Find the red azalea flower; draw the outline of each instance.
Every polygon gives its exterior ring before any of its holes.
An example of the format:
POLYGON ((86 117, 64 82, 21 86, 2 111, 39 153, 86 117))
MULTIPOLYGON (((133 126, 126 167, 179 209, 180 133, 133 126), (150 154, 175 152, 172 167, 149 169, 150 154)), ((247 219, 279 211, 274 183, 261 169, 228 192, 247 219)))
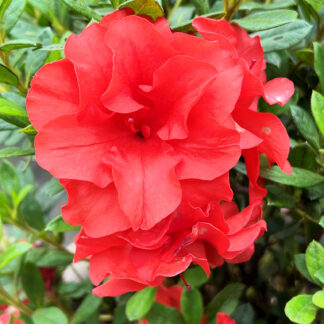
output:
MULTIPOLYGON (((162 284, 157 287, 155 301, 165 305, 169 307, 176 308, 181 313, 181 304, 180 306, 182 291, 183 293, 183 287, 176 285, 169 287, 167 287, 162 284)), ((225 313, 217 313, 216 324, 233 324, 237 323, 225 313)), ((199 324, 206 324, 206 317, 204 314, 199 324)), ((141 324, 151 324, 145 319, 141 320, 141 324)))
POLYGON ((4 313, 0 314, 0 323, 3 324, 24 324, 24 322, 23 321, 19 319, 20 314, 18 310, 11 306, 3 305, 0 306, 7 306, 4 308, 5 307, 1 307, 1 309, 3 312, 4 313))

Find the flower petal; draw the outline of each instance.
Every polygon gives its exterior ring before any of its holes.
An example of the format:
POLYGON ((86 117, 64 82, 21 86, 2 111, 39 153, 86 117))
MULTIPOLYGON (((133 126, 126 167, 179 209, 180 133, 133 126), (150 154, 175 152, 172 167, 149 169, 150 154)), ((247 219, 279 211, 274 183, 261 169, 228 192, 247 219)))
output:
POLYGON ((294 93, 294 86, 293 82, 286 78, 276 78, 272 80, 267 82, 264 86, 264 97, 267 102, 271 105, 278 103, 282 106, 286 104, 290 99, 294 93))

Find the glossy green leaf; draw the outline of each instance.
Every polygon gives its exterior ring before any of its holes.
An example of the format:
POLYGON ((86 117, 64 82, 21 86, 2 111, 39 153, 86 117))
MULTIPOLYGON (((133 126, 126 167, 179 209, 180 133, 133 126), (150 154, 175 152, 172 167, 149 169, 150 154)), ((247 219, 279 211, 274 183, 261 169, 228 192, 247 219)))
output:
POLYGON ((72 226, 66 223, 63 219, 61 215, 58 216, 50 221, 47 225, 45 229, 46 231, 59 232, 64 232, 69 231, 78 230, 81 228, 78 226, 72 226))
POLYGON ((300 295, 293 298, 287 303, 285 308, 285 312, 287 316, 292 322, 302 324, 310 324, 315 318, 317 310, 316 306, 312 303, 312 295, 300 295))
POLYGON ((306 264, 305 254, 297 254, 294 256, 295 264, 298 270, 305 278, 311 282, 315 282, 314 281, 310 275, 308 270, 306 264))
POLYGON ((26 253, 32 246, 30 243, 24 242, 18 242, 11 245, 1 254, 0 255, 0 270, 10 262, 16 258, 26 253))
POLYGON ((0 45, 0 50, 6 52, 13 50, 24 48, 36 47, 36 48, 41 46, 41 44, 37 42, 32 41, 25 39, 16 40, 10 40, 0 45))
POLYGON ((239 25, 245 29, 251 31, 255 31, 264 30, 283 25, 289 23, 293 21, 297 18, 297 13, 292 10, 269 10, 267 11, 259 11, 251 14, 239 19, 235 19, 232 21, 239 25))
POLYGON ((320 308, 323 308, 324 310, 324 291, 322 290, 323 291, 319 291, 314 294, 312 298, 312 301, 314 305, 320 308))
POLYGON ((318 75, 320 82, 322 90, 323 92, 324 90, 324 46, 321 44, 317 42, 314 42, 314 67, 317 75, 318 75))
POLYGON ((44 267, 65 266, 69 264, 73 261, 73 256, 62 251, 54 250, 43 248, 36 248, 38 249, 34 249, 27 254, 26 261, 28 262, 35 263, 37 266, 44 267))
POLYGON ((291 114, 294 121, 297 127, 300 132, 304 137, 314 148, 319 149, 320 147, 319 140, 319 136, 316 125, 315 125, 314 121, 310 115, 302 108, 295 105, 291 105, 290 110, 291 108, 291 114))
POLYGON ((0 118, 10 123, 20 127, 26 127, 29 123, 27 114, 25 109, 16 104, 11 101, 1 98, 0 99, 0 118))
POLYGON ((200 293, 197 289, 184 289, 182 294, 181 297, 181 307, 182 313, 186 323, 189 324, 199 324, 203 314, 203 301, 202 297, 200 293))
POLYGON ((92 293, 86 297, 76 311, 70 323, 71 324, 75 324, 82 323, 94 314, 99 308, 102 301, 102 298, 94 296, 92 293))
POLYGON ((22 156, 28 156, 36 154, 34 148, 30 148, 14 147, 6 147, 8 148, 0 149, 0 158, 6 158, 22 156))
POLYGON ((265 31, 261 31, 252 35, 252 36, 259 35, 261 38, 261 43, 263 48, 265 52, 277 51, 290 48, 295 45, 301 42, 310 32, 312 28, 312 25, 303 20, 297 19, 296 21, 277 27, 265 31))
POLYGON ((162 304, 158 303, 154 303, 153 306, 149 312, 145 317, 149 323, 160 324, 184 324, 182 317, 178 311, 174 308, 168 307, 162 304))
POLYGON ((293 0, 278 0, 280 1, 276 1, 269 3, 265 2, 267 3, 251 2, 247 2, 242 4, 239 9, 242 10, 251 10, 258 9, 269 10, 285 8, 293 6, 295 6, 295 1, 293 0))
POLYGON ((136 293, 128 300, 126 307, 126 312, 127 318, 131 321, 140 319, 144 317, 149 311, 153 305, 155 296, 156 294, 156 288, 152 287, 148 287, 136 293))
POLYGON ((90 19, 94 19, 98 21, 101 19, 101 16, 99 15, 95 12, 83 2, 79 0, 62 0, 65 4, 81 15, 82 15, 90 19))
POLYGON ((296 201, 295 197, 289 194, 286 189, 278 185, 270 184, 265 187, 268 191, 267 199, 268 205, 276 206, 282 208, 292 208, 296 205, 296 201))
POLYGON ((9 162, 5 160, 3 160, 0 165, 0 185, 3 190, 10 196, 12 191, 18 194, 20 190, 20 181, 18 175, 14 166, 9 162))
POLYGON ((215 323, 216 314, 219 312, 223 312, 231 315, 235 310, 238 304, 239 299, 244 289, 244 285, 240 283, 232 283, 228 285, 216 295, 208 305, 206 311, 207 319, 207 323, 215 323))
POLYGON ((315 282, 319 283, 318 279, 315 277, 315 273, 319 270, 323 269, 324 267, 324 247, 319 243, 313 240, 308 246, 306 252, 306 257, 305 255, 306 261, 306 265, 309 273, 312 278, 315 282))
POLYGON ((59 308, 55 307, 49 307, 45 308, 38 309, 33 313, 32 317, 34 324, 68 324, 68 320, 66 316, 59 308))
POLYGON ((14 86, 18 84, 18 79, 16 75, 12 72, 5 66, 1 64, 0 65, 0 82, 3 83, 9 84, 14 86))
POLYGON ((324 285, 324 269, 321 269, 315 272, 315 278, 317 278, 320 282, 322 285, 323 287, 324 285))
POLYGON ((12 0, 11 2, 4 12, 2 19, 0 19, 0 32, 4 31, 7 33, 14 27, 22 13, 25 7, 27 0, 12 0))
POLYGON ((26 263, 22 269, 21 278, 24 291, 26 293, 28 297, 35 306, 40 307, 42 306, 44 297, 45 290, 44 281, 41 273, 37 266, 31 263, 26 263))
MULTIPOLYGON (((191 287, 198 287, 207 282, 208 278, 204 270, 199 266, 193 266, 184 272, 184 277, 188 283, 191 287)), ((180 284, 183 284, 182 280, 181 282, 180 280, 180 284)))
POLYGON ((314 90, 312 93, 311 102, 311 107, 313 115, 318 127, 323 135, 324 135, 324 96, 314 90))
POLYGON ((123 2, 120 6, 120 8, 124 8, 127 7, 133 9, 136 15, 146 15, 150 16, 154 19, 163 16, 164 13, 162 8, 159 2, 155 0, 130 0, 123 2))

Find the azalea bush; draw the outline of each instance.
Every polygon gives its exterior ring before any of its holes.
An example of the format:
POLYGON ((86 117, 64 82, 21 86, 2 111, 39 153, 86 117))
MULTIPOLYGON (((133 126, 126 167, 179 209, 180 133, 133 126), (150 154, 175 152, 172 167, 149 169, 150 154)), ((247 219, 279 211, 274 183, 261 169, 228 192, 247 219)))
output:
POLYGON ((3 0, 0 4, 0 264, 0 323, 54 324, 101 323, 185 324, 320 323, 324 321, 324 253, 323 240, 324 174, 324 2, 317 0, 288 1, 150 0, 107 1, 85 0, 3 0))

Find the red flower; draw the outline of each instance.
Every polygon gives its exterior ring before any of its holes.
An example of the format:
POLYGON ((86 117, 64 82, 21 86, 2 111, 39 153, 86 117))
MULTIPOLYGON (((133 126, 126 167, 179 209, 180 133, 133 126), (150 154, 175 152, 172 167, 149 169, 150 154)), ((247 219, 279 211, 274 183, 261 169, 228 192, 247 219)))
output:
POLYGON ((201 265, 206 271, 225 262, 242 262, 252 257, 254 240, 264 232, 265 224, 261 219, 261 200, 266 193, 260 184, 258 166, 259 154, 266 153, 270 164, 276 162, 284 171, 289 171, 288 155, 289 139, 284 127, 275 115, 257 112, 257 100, 261 95, 270 103, 286 103, 294 92, 291 81, 281 78, 266 82, 264 73, 265 63, 259 37, 250 38, 245 31, 222 20, 218 21, 205 18, 196 18, 193 25, 203 38, 188 34, 171 32, 166 19, 160 18, 154 23, 147 19, 131 15, 128 10, 114 12, 86 28, 80 36, 70 35, 65 47, 66 59, 46 65, 35 75, 27 100, 27 108, 30 119, 38 132, 35 142, 37 162, 59 179, 68 192, 69 199, 62 212, 64 218, 70 225, 82 225, 82 230, 77 239, 76 260, 91 255, 90 277, 98 285, 106 276, 112 276, 105 284, 94 290, 97 295, 116 295, 148 285, 158 285, 166 277, 181 273, 193 262, 201 265), (231 201, 233 197, 227 174, 242 155, 245 159, 250 183, 250 206, 240 213, 231 201))
POLYGON ((4 311, 0 313, 0 323, 3 324, 24 324, 24 322, 23 321, 19 319, 20 314, 18 310, 11 306, 3 305, 1 305, 0 310, 4 311))

